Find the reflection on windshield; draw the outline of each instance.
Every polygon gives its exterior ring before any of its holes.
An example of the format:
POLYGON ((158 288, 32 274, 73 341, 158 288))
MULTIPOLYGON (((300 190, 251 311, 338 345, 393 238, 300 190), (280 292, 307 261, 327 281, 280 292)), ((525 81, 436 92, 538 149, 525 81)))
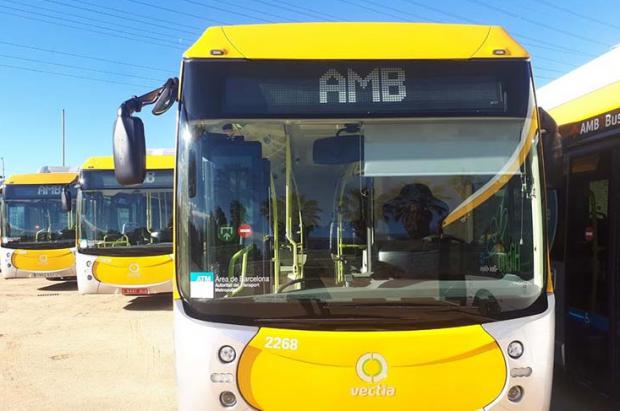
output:
POLYGON ((2 233, 2 246, 12 248, 62 248, 75 246, 75 231, 74 214, 63 212, 59 198, 47 199, 9 200, 5 200, 2 233))
POLYGON ((449 301, 457 306, 484 306, 484 314, 492 317, 507 312, 526 309, 540 297, 543 285, 542 270, 536 267, 534 220, 540 213, 540 199, 535 198, 537 166, 536 149, 523 148, 524 119, 460 120, 351 123, 325 122, 255 122, 251 123, 197 122, 190 127, 194 136, 183 155, 188 175, 180 177, 180 272, 188 274, 179 281, 184 295, 195 301, 224 301, 281 302, 304 299, 328 302, 366 304, 412 303, 421 299, 449 301), (505 166, 517 161, 520 149, 530 153, 511 170, 505 166))
POLYGON ((81 251, 89 250, 95 252, 99 249, 110 251, 114 249, 158 248, 165 247, 167 253, 171 247, 172 235, 172 191, 167 189, 155 190, 141 190, 120 189, 112 190, 84 191, 80 193, 80 238, 79 243, 81 251))

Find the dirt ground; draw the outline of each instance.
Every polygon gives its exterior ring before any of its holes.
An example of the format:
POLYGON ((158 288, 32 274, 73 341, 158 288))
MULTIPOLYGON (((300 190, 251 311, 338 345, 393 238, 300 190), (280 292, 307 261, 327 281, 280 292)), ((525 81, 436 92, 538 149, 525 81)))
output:
MULTIPOLYGON (((51 282, 44 279, 26 279, 4 280, 0 278, 0 411, 15 410, 174 410, 176 406, 172 330, 171 295, 135 298, 118 295, 78 295, 75 283, 65 282, 51 282)), ((620 409, 608 400, 560 373, 556 373, 551 411, 608 411, 620 409)))
POLYGON ((5 280, 0 278, 0 410, 173 410, 176 403, 175 393, 171 295, 136 298, 119 295, 78 295, 75 283, 53 282, 43 279, 17 279, 5 280))

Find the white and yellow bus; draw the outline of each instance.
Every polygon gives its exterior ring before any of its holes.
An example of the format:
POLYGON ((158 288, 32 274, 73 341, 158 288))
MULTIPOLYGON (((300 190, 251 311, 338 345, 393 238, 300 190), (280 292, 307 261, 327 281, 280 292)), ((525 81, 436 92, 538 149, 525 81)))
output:
POLYGON ((171 78, 162 88, 124 102, 119 109, 114 138, 117 179, 124 184, 140 183, 144 175, 144 134, 141 120, 131 115, 152 102, 159 115, 179 100, 175 201, 175 345, 179 408, 183 410, 426 410, 548 410, 550 399, 553 357, 554 302, 547 258, 540 130, 528 53, 500 27, 395 23, 322 23, 212 27, 184 54, 180 82, 171 78))
POLYGON ((91 157, 81 166, 77 200, 78 229, 77 246, 77 275, 79 292, 83 294, 119 292, 128 295, 145 295, 172 291, 173 258, 172 253, 172 200, 174 155, 153 152, 146 156, 146 176, 142 184, 129 187, 122 187, 114 178, 114 166, 112 157, 91 157))
POLYGON ((620 63, 620 48, 615 48, 549 83, 539 90, 540 105, 551 113, 558 123, 561 136, 561 160, 546 174, 555 174, 558 181, 555 188, 558 194, 558 232, 552 250, 552 261, 556 270, 558 298, 556 332, 556 356, 558 363, 567 373, 617 401, 620 399, 620 276, 618 258, 620 247, 620 205, 617 194, 620 190, 620 176, 617 166, 620 162, 620 72, 616 69, 620 63))
POLYGON ((1 270, 4 278, 29 277, 44 277, 52 279, 75 279, 75 214, 64 211, 61 202, 61 194, 67 185, 74 183, 78 175, 73 172, 41 172, 30 174, 19 174, 8 177, 4 182, 2 193, 1 223, 2 221, 0 252, 1 270))

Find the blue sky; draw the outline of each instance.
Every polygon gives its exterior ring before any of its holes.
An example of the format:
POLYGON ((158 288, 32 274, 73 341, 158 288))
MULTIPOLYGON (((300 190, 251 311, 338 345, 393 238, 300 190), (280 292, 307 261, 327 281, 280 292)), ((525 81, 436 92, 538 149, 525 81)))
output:
MULTIPOLYGON (((90 155, 109 155, 111 151, 111 133, 116 109, 121 102, 135 94, 143 94, 177 73, 182 52, 210 25, 296 21, 423 21, 495 24, 505 26, 532 54, 537 86, 541 85, 603 53, 620 42, 620 11, 616 0, 503 0, 316 0, 312 2, 298 0, 0 0, 0 74, 2 78, 0 120, 0 157, 4 157, 7 175, 37 170, 41 165, 60 165, 61 108, 67 112, 68 165, 77 166, 90 155)), ((170 147, 174 145, 175 111, 157 118, 144 111, 148 147, 170 147)))

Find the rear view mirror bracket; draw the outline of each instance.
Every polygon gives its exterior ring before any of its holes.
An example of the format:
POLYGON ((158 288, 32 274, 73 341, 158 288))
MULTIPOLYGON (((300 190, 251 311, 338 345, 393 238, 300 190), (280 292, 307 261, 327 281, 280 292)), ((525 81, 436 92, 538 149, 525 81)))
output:
POLYGON ((178 87, 178 78, 169 78, 163 86, 139 97, 135 96, 122 103, 118 110, 113 132, 114 169, 117 180, 124 185, 131 185, 143 183, 146 170, 146 149, 144 125, 141 119, 132 114, 140 112, 145 105, 156 104, 152 111, 154 115, 160 115, 164 113, 177 101, 178 87))
POLYGON ((165 113, 178 99, 178 78, 169 78, 163 86, 141 96, 134 96, 122 103, 119 109, 119 115, 130 116, 135 113, 140 112, 144 106, 154 104, 156 105, 152 110, 153 115, 160 115, 165 113))

